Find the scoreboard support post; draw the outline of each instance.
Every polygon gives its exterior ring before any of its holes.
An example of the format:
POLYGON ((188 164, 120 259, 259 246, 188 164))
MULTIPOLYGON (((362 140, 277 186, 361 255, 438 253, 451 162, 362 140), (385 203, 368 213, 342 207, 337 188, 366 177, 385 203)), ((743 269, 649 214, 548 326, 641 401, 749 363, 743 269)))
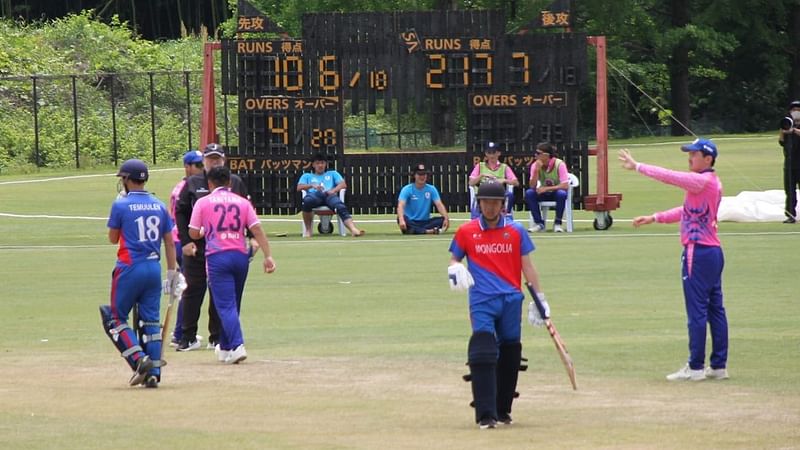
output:
POLYGON ((202 95, 200 130, 200 143, 199 148, 202 149, 210 143, 217 142, 216 121, 215 89, 214 84, 214 52, 221 50, 221 44, 217 42, 204 43, 203 72, 202 95))
POLYGON ((606 40, 605 36, 591 36, 586 38, 588 43, 596 48, 597 57, 596 74, 596 138, 597 144, 595 148, 590 150, 590 155, 596 156, 597 162, 597 193, 584 196, 584 209, 596 212, 593 227, 597 230, 605 230, 611 227, 613 220, 609 212, 618 208, 623 194, 608 194, 608 119, 607 96, 607 81, 606 40))

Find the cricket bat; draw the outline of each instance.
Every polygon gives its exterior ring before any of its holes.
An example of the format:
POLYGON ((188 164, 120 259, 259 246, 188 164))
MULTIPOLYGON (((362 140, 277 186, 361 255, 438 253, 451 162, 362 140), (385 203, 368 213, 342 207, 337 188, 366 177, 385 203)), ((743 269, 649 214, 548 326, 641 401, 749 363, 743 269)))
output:
POLYGON ((551 319, 546 316, 545 310, 540 300, 531 286, 527 285, 529 291, 533 299, 533 301, 541 316, 545 320, 545 325, 554 343, 556 349, 564 365, 574 390, 577 390, 577 386, 576 375, 573 361, 567 350, 565 345, 551 319))
POLYGON ((169 332, 169 325, 171 321, 171 317, 174 305, 177 297, 174 293, 170 293, 169 299, 163 322, 161 334, 161 342, 162 342, 160 359, 163 365, 164 348, 168 346, 169 341, 167 339, 169 332))

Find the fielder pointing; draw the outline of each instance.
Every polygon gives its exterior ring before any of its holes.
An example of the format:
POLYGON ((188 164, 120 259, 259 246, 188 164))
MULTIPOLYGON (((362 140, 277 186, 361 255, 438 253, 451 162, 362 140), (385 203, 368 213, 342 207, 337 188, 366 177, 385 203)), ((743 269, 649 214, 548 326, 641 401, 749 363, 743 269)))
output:
POLYGON ((717 379, 727 379, 728 326, 723 300, 721 277, 724 264, 724 258, 717 232, 717 213, 722 194, 722 185, 713 168, 718 152, 714 142, 701 138, 680 148, 689 154, 689 172, 680 172, 636 162, 627 149, 620 150, 619 157, 625 169, 634 170, 659 181, 679 187, 687 191, 683 205, 651 215, 635 217, 632 224, 636 227, 653 223, 669 223, 680 222, 681 243, 684 247, 682 258, 682 279, 688 323, 689 347, 688 363, 682 368, 666 377, 670 381, 717 379), (707 323, 710 327, 712 340, 712 352, 710 356, 710 367, 704 368, 707 323))
MULTIPOLYGON (((468 360, 475 411, 475 419, 481 429, 494 428, 498 421, 508 426, 512 423, 511 412, 521 360, 521 318, 524 295, 521 290, 521 273, 537 293, 545 308, 550 310, 539 287, 538 273, 528 256, 535 248, 524 227, 503 214, 506 191, 502 184, 495 182, 484 182, 479 188, 476 196, 480 206, 481 216, 459 227, 450 246, 451 257, 448 273, 452 290, 469 290, 469 313, 473 332, 468 345, 468 360), (469 270, 459 262, 467 256, 469 270)), ((544 323, 538 312, 532 312, 531 322, 540 326, 544 323)))

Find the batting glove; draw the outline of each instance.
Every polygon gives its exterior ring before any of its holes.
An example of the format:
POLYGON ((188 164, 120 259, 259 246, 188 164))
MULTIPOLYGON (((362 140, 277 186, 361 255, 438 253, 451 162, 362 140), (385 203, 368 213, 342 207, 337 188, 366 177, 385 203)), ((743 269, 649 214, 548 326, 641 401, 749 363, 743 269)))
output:
POLYGON ((535 327, 543 327, 545 324, 545 318, 550 318, 550 309, 545 297, 544 293, 537 293, 537 297, 538 297, 543 308, 545 312, 545 317, 543 318, 538 308, 533 300, 529 302, 528 311, 528 322, 535 327))
POLYGON ((467 269, 463 264, 457 263, 448 266, 448 277, 450 289, 457 291, 463 291, 467 290, 474 285, 474 281, 471 275, 467 269))
POLYGON ((175 270, 167 270, 167 276, 163 283, 163 294, 177 297, 181 296, 182 292, 186 289, 187 285, 183 274, 175 270))

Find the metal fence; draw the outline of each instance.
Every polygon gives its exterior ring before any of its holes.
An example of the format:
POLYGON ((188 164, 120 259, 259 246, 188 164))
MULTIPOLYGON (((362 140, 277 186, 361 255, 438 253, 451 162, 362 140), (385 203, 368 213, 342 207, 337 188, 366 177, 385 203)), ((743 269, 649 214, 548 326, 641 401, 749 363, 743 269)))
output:
POLYGON ((55 75, 40 75, 0 77, 0 109, 5 117, 0 126, 0 144, 3 150, 39 167, 64 164, 66 147, 70 147, 70 158, 76 168, 95 163, 117 163, 123 157, 139 157, 157 163, 159 156, 171 158, 194 146, 199 138, 195 130, 199 127, 202 73, 199 69, 178 71, 165 71, 55 75))

